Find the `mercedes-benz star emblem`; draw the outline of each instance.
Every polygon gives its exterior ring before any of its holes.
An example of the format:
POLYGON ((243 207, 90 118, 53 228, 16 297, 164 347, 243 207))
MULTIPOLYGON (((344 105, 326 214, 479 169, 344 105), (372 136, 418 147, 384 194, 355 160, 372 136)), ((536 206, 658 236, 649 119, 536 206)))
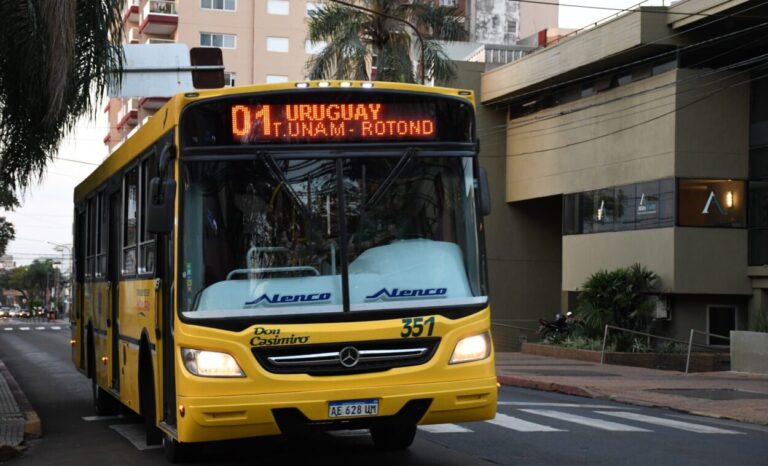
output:
POLYGON ((354 347, 349 346, 343 348, 339 353, 340 363, 345 367, 349 368, 353 367, 357 365, 359 361, 359 351, 354 347))

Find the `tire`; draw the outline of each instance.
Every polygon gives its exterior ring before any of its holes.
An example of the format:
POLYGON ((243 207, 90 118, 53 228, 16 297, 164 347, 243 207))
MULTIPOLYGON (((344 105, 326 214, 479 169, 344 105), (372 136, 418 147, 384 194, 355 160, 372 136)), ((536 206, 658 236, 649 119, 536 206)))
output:
POLYGON ((139 379, 140 387, 140 407, 141 413, 144 419, 146 432, 146 441, 147 445, 160 445, 163 441, 164 436, 157 426, 156 417, 156 403, 154 391, 154 378, 151 363, 147 361, 147 357, 140 356, 140 375, 139 379))
POLYGON ((404 450, 411 446, 414 440, 416 432, 416 424, 401 426, 397 428, 374 428, 370 429, 371 434, 374 444, 378 450, 393 451, 404 450))
POLYGON ((194 445, 179 442, 175 440, 167 434, 163 434, 162 443, 165 457, 167 461, 173 464, 186 462, 190 461, 193 456, 194 445))
POLYGON ((92 380, 92 384, 93 402, 95 411, 98 416, 108 416, 118 414, 121 406, 120 402, 99 386, 98 386, 94 378, 92 380))

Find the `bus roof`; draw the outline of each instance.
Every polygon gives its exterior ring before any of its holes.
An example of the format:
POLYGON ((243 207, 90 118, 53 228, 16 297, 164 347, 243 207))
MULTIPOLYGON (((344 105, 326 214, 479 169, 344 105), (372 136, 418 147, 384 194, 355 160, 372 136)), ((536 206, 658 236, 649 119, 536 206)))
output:
POLYGON ((177 125, 179 116, 183 108, 190 103, 209 98, 231 95, 290 90, 299 92, 303 89, 336 89, 340 88, 359 89, 365 88, 413 92, 462 98, 475 105, 474 91, 468 90, 402 83, 371 81, 352 81, 326 80, 324 81, 306 81, 251 85, 207 90, 200 90, 179 94, 173 97, 154 114, 152 118, 113 152, 84 180, 75 189, 74 201, 79 202, 88 196, 95 189, 114 174, 133 161, 137 155, 144 151, 164 134, 171 130, 177 125))

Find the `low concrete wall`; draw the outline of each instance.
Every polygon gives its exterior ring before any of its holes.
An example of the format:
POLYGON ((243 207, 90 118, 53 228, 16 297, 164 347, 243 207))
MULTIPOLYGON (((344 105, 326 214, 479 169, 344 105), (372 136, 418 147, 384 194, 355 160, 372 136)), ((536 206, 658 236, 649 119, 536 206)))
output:
POLYGON ((730 340, 731 362, 733 371, 759 373, 768 374, 768 333, 744 331, 730 331, 730 340))
MULTIPOLYGON (((604 360, 605 364, 630 366, 666 370, 685 371, 686 354, 648 353, 606 352, 604 360)), ((524 343, 521 348, 523 353, 559 358, 569 359, 599 363, 601 356, 600 351, 585 350, 559 347, 559 346, 530 343, 524 343)), ((723 370, 728 370, 729 355, 721 353, 691 353, 689 372, 709 372, 723 370)))

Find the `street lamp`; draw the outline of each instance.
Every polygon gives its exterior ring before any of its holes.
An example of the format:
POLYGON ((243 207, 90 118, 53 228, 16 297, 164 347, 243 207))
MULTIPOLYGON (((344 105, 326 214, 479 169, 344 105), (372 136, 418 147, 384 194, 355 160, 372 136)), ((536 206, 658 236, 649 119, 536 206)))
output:
MULTIPOLYGON (((53 245, 55 251, 60 252, 62 256, 62 261, 58 263, 63 264, 65 256, 64 251, 67 250, 68 252, 68 260, 67 275, 71 285, 72 275, 73 260, 72 253, 72 244, 66 244, 58 243, 47 241, 47 243, 53 245)), ((59 299, 59 273, 56 276, 56 294, 57 302, 59 299)), ((64 311, 65 315, 68 313, 68 302, 66 302, 64 311)), ((58 312, 58 305, 57 310, 58 312)))

